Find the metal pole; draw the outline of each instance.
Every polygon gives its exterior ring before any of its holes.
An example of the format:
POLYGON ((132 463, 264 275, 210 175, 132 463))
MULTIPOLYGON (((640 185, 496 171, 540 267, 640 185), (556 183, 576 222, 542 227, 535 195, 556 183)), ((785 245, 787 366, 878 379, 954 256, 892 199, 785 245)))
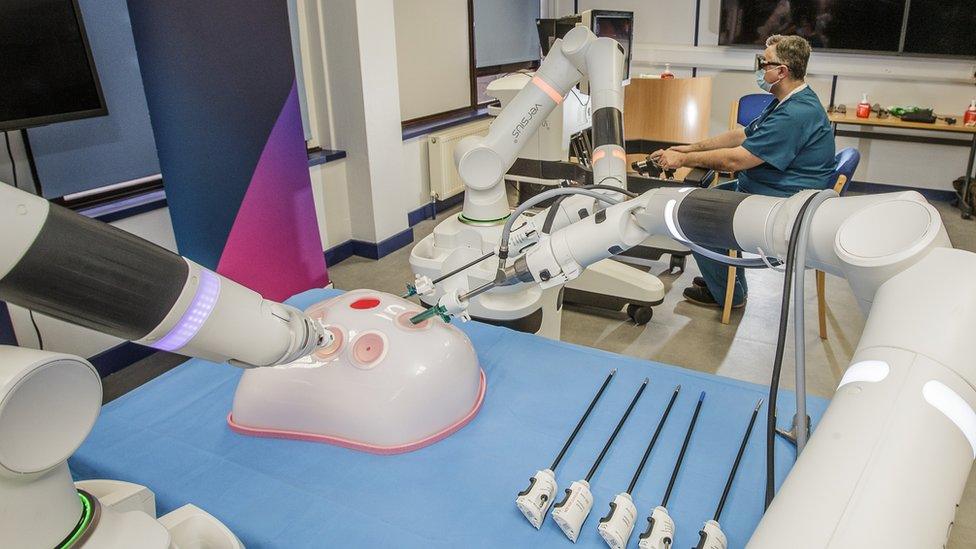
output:
POLYGON ((431 281, 434 284, 438 283, 459 273, 495 255, 495 251, 492 251, 482 256, 435 279, 431 281))

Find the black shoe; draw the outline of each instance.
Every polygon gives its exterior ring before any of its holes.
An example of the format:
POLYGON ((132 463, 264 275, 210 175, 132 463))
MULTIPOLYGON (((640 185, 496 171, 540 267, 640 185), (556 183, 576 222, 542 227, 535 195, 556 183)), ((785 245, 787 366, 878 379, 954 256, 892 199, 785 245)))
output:
POLYGON ((705 288, 708 286, 707 285, 704 278, 700 276, 695 276, 692 282, 693 286, 699 287, 701 288, 705 288))
MULTIPOLYGON (((697 284, 687 288, 683 291, 683 295, 687 301, 698 305, 710 307, 722 308, 722 305, 717 302, 707 288, 697 286, 697 284)), ((745 304, 745 300, 739 303, 733 303, 732 308, 735 309, 742 308, 745 304)))

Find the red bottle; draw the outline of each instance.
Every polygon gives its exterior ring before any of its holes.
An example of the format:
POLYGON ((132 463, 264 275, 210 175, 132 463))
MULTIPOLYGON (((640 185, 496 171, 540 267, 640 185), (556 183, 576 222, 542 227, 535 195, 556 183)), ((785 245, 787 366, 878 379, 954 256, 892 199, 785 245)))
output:
POLYGON ((674 73, 671 71, 671 67, 670 63, 666 63, 666 67, 664 71, 661 73, 660 78, 663 79, 674 79, 675 77, 674 73))
POLYGON ((866 93, 862 93, 862 97, 861 102, 857 104, 856 115, 859 118, 869 118, 871 110, 871 106, 868 102, 866 93))
POLYGON ((970 106, 965 113, 963 123, 966 126, 976 126, 976 99, 973 99, 970 106))

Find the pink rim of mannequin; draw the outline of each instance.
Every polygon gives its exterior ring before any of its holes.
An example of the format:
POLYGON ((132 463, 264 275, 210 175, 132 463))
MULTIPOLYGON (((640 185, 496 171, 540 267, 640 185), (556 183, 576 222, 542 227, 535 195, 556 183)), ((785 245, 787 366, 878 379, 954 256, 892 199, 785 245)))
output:
POLYGON ((271 438, 291 439, 325 443, 363 452, 384 455, 390 455, 404 453, 420 449, 444 439, 453 434, 469 423, 476 416, 482 405, 486 389, 486 376, 482 369, 478 398, 470 411, 458 421, 442 430, 418 441, 402 445, 390 446, 378 446, 337 437, 293 431, 269 429, 252 428, 235 423, 231 412, 227 415, 227 421, 230 428, 239 434, 271 438))

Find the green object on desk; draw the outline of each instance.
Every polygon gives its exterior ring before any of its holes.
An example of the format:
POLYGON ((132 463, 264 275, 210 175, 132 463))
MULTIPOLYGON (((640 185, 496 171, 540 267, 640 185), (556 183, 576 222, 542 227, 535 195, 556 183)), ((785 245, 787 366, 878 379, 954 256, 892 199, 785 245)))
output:
POLYGON ((906 114, 916 112, 923 109, 916 106, 891 106, 887 109, 892 116, 900 117, 906 114))

